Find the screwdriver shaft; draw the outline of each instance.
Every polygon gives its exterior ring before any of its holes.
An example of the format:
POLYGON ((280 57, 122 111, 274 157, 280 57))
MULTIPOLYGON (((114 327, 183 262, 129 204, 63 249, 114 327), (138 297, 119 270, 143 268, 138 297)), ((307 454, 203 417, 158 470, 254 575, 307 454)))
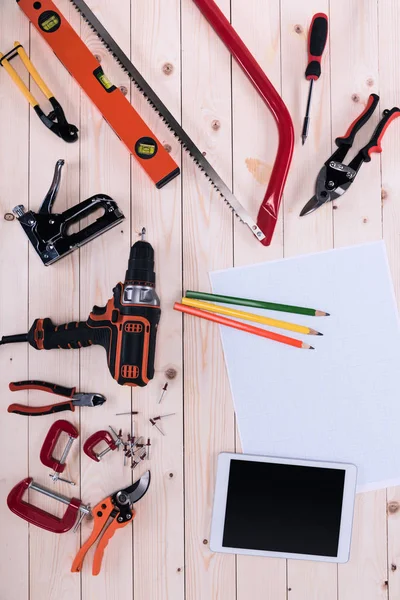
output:
POLYGON ((303 123, 303 127, 301 136, 302 138, 302 144, 303 146, 305 142, 308 135, 310 120, 310 110, 312 94, 314 79, 311 79, 310 82, 308 97, 307 101, 306 112, 303 123))

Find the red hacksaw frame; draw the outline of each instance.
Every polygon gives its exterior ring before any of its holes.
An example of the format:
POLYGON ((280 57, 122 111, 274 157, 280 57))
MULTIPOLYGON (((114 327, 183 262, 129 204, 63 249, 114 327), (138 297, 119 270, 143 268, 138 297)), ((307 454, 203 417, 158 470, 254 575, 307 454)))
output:
POLYGON ((293 153, 294 139, 294 129, 290 114, 285 104, 257 62, 224 15, 213 0, 193 0, 199 9, 218 35, 253 85, 271 112, 277 124, 279 136, 278 149, 265 196, 259 210, 257 218, 257 224, 266 236, 262 243, 266 246, 270 245, 277 220, 282 195, 293 153))

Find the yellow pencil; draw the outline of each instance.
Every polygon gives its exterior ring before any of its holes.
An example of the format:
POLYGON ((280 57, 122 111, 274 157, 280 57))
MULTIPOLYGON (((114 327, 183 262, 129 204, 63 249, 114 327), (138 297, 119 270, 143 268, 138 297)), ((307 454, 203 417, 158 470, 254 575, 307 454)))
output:
POLYGON ((310 335, 323 335, 323 334, 311 328, 284 321, 262 316, 245 311, 238 310, 232 308, 198 300, 187 298, 182 298, 182 304, 215 313, 238 318, 245 320, 267 325, 273 327, 310 335))

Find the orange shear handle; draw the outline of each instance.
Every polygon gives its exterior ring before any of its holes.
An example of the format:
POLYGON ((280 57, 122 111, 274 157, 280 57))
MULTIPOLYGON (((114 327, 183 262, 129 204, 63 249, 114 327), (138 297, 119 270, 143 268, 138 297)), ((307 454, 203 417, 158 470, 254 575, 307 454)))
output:
POLYGON ((96 505, 92 510, 94 517, 94 525, 92 533, 88 539, 79 550, 72 564, 71 572, 79 572, 81 571, 84 559, 87 553, 91 547, 96 541, 100 535, 114 507, 110 496, 96 505))
POLYGON ((105 531, 103 535, 100 540, 95 552, 93 562, 92 573, 95 577, 100 573, 103 555, 109 541, 114 534, 117 529, 124 527, 130 523, 134 519, 136 514, 134 510, 132 510, 132 519, 121 523, 116 518, 105 531))

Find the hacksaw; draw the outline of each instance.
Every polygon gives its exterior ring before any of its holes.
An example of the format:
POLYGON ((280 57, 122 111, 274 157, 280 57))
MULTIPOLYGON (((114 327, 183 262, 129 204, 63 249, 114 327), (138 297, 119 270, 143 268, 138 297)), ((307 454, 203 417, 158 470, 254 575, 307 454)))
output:
MULTIPOLYGON (((249 227, 254 236, 265 245, 270 245, 278 216, 279 207, 293 151, 293 125, 287 108, 267 77, 232 27, 212 0, 193 0, 215 29, 271 111, 278 125, 279 139, 278 151, 267 190, 259 210, 257 222, 252 218, 205 157, 140 73, 83 0, 70 0, 104 44, 140 91, 189 153, 202 172, 207 176, 213 185, 238 218, 249 227)), ((57 17, 60 13, 51 0, 36 2, 32 0, 17 0, 21 8, 52 47, 53 34, 48 36, 39 25, 40 15, 46 12, 49 18, 54 13, 57 17), (33 9, 35 5, 41 6, 40 10, 33 9)))

